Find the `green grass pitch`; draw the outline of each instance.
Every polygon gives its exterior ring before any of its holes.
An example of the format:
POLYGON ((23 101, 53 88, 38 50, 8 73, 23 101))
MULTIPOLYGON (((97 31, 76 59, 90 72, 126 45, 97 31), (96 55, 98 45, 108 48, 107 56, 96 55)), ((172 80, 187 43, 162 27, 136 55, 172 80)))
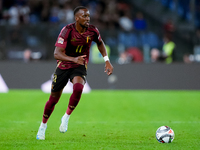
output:
POLYGON ((200 149, 200 91, 185 91, 133 90, 94 90, 88 94, 83 94, 80 103, 72 114, 69 123, 68 131, 64 134, 59 132, 60 121, 62 116, 65 112, 67 107, 70 94, 63 94, 59 102, 56 106, 52 115, 49 120, 46 132, 46 141, 40 141, 36 140, 36 136, 42 117, 44 106, 50 95, 46 94, 39 90, 10 90, 9 93, 0 93, 0 150, 26 150, 30 149, 37 150, 51 150, 55 149, 80 150, 133 150, 137 149, 144 150, 196 150, 200 149), (168 125, 175 131, 175 138, 173 142, 168 144, 158 143, 155 137, 155 133, 158 127, 163 125, 168 125))

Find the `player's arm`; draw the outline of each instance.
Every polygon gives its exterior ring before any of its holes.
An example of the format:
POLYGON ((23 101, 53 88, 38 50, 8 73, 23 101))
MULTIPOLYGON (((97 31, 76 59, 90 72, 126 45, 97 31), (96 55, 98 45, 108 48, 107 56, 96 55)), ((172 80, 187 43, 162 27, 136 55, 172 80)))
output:
MULTIPOLYGON (((105 59, 106 55, 107 57, 108 58, 106 48, 104 43, 102 39, 101 41, 97 43, 98 48, 100 52, 105 59)), ((105 62, 105 73, 106 71, 107 75, 111 75, 113 71, 113 67, 109 60, 110 59, 106 59, 105 62)))
POLYGON ((54 54, 54 58, 58 60, 65 61, 71 61, 78 64, 83 65, 85 64, 85 59, 86 55, 84 55, 76 57, 71 57, 65 54, 65 49, 60 47, 55 47, 54 54))

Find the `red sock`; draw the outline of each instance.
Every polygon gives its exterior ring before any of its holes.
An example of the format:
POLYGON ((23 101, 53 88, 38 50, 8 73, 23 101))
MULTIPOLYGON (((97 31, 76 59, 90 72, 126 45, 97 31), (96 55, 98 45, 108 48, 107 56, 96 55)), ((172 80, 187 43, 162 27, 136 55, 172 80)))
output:
POLYGON ((68 107, 66 112, 69 116, 71 114, 77 105, 81 97, 81 96, 83 89, 84 86, 80 83, 77 83, 73 85, 73 92, 70 98, 68 107))
POLYGON ((53 111, 55 106, 59 99, 60 98, 52 97, 50 94, 50 97, 48 101, 46 103, 44 110, 43 118, 42 122, 45 123, 47 122, 50 116, 53 111))

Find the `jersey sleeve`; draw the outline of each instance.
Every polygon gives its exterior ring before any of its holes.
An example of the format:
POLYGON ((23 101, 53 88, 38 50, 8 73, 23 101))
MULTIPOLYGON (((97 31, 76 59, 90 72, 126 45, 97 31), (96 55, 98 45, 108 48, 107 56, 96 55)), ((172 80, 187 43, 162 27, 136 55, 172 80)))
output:
POLYGON ((98 29, 95 27, 94 30, 95 34, 96 33, 94 38, 94 42, 98 43, 97 44, 101 42, 101 36, 98 29))
POLYGON ((60 33, 55 44, 56 47, 60 47, 65 49, 67 45, 67 40, 69 36, 70 32, 70 29, 65 26, 65 28, 64 26, 60 33))

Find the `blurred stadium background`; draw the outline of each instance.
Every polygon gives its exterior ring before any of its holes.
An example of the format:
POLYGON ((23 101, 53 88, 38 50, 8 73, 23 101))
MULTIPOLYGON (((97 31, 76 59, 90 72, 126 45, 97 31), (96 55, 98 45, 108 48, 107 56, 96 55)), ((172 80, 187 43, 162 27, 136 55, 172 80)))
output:
MULTIPOLYGON (((199 112, 200 98, 200 27, 200 0, 0 0, 0 109, 1 113, 0 122, 0 141, 1 149, 27 149, 105 149, 156 149, 168 149, 172 150, 183 149, 192 150, 200 148, 199 126, 200 122, 199 112), (92 45, 88 71, 87 82, 93 91, 89 94, 83 94, 82 99, 72 117, 67 134, 61 134, 57 131, 60 124, 60 117, 66 109, 70 94, 63 94, 62 99, 57 105, 55 110, 50 119, 46 136, 46 141, 36 141, 35 139, 42 116, 44 105, 49 95, 40 90, 42 84, 49 82, 56 66, 56 61, 53 57, 54 45, 61 28, 67 24, 73 22, 73 9, 79 5, 83 5, 89 8, 91 16, 91 23, 98 27, 102 37, 106 44, 114 69, 113 75, 108 77, 104 72, 104 63, 95 46, 92 45), (161 61, 154 62, 151 58, 151 50, 155 48, 162 52, 163 37, 167 37, 177 45, 173 49, 173 61, 169 62, 161 61), (175 140, 170 144, 159 144, 155 137, 156 129, 163 125, 169 125, 175 132, 175 140)), ((52 86, 48 85, 49 91, 52 86)))
MULTIPOLYGON (((148 89, 152 85, 159 83, 167 86, 155 86, 156 89, 166 89, 170 88, 170 84, 173 83, 180 86, 174 86, 174 89, 182 89, 180 83, 189 82, 184 84, 185 89, 200 89, 198 86, 194 85, 198 80, 198 74, 200 58, 200 0, 108 0, 41 0, 0 0, 0 73, 10 88, 35 88, 40 86, 15 86, 22 83, 26 83, 36 76, 37 71, 31 73, 35 69, 29 69, 27 74, 22 75, 23 67, 30 65, 37 70, 38 66, 43 66, 49 69, 44 69, 43 74, 45 79, 49 79, 54 67, 51 65, 56 62, 53 57, 54 45, 61 28, 69 23, 74 22, 73 9, 79 5, 83 5, 89 8, 91 16, 91 23, 98 27, 109 52, 110 58, 116 69, 115 76, 110 79, 107 83, 109 84, 108 88, 116 88, 113 83, 118 80, 124 79, 120 73, 120 69, 124 67, 128 69, 127 74, 132 74, 139 73, 135 77, 135 81, 129 82, 140 88, 148 89), (151 51, 154 47, 161 51, 164 43, 162 38, 166 36, 176 44, 173 50, 173 60, 169 65, 174 67, 170 67, 164 62, 152 62, 151 57, 151 51), (139 86, 145 84, 136 82, 139 80, 143 80, 148 77, 149 72, 155 72, 150 76, 149 80, 156 82, 148 86, 139 86), (184 78, 175 83, 184 72, 187 72, 184 78), (172 75, 168 74, 175 71, 179 72, 172 75), (15 74, 9 74, 15 69, 15 74), (158 76, 162 82, 157 82, 158 76), (181 68, 181 72, 176 70, 181 68), (189 67, 184 64, 190 64, 189 67), (169 79, 171 81, 168 86, 169 79), (166 84, 162 84, 165 80, 166 84), (139 75, 142 72, 143 76, 139 75)), ((90 61, 91 66, 96 65, 101 67, 102 61, 99 60, 99 54, 95 52, 96 48, 92 45, 90 61)), ((36 79, 46 81, 38 78, 44 78, 39 75, 36 79)), ((103 86, 93 88, 106 88, 107 87, 103 86)), ((116 86, 120 89, 126 86, 116 86)), ((96 82, 92 78, 90 82, 96 82)), ((89 75, 88 80, 93 77, 89 75)))

